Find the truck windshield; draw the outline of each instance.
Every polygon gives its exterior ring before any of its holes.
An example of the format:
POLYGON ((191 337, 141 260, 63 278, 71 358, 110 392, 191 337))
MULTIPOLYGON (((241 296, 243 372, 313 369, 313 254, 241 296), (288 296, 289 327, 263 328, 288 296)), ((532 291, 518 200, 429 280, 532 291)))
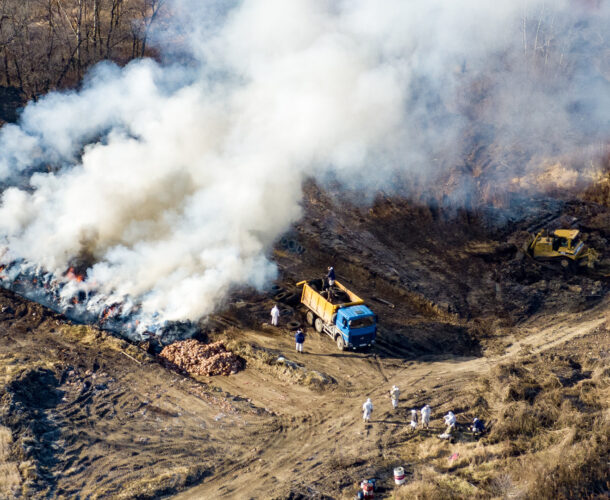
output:
POLYGON ((375 322, 374 316, 365 316, 367 317, 358 318, 349 322, 349 325, 351 329, 356 329, 365 327, 372 326, 376 323, 375 322))

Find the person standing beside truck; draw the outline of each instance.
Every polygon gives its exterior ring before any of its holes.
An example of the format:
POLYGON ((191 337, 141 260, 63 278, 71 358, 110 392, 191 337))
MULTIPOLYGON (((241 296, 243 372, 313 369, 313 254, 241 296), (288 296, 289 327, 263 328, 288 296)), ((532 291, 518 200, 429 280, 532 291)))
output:
POLYGON ((305 336, 304 332, 300 329, 298 329, 295 335, 296 351, 300 353, 303 353, 303 345, 305 340, 305 336))
POLYGON ((271 324, 274 326, 278 326, 278 322, 280 314, 280 311, 276 303, 271 310, 271 324))

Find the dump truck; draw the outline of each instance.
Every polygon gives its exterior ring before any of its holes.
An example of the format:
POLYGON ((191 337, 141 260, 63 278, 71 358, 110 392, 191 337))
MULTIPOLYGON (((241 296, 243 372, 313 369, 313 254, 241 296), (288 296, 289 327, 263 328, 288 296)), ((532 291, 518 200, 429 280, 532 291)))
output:
POLYGON ((527 253, 536 260, 546 262, 556 267, 566 270, 575 270, 581 266, 585 266, 591 269, 594 268, 599 259, 598 253, 594 250, 586 246, 580 239, 580 231, 576 229, 557 229, 550 234, 545 230, 540 231, 529 244, 527 248, 527 253))
POLYGON ((328 334, 336 343, 340 350, 371 347, 375 342, 377 326, 377 317, 364 303, 362 299, 339 282, 335 281, 332 287, 324 289, 324 280, 319 279, 297 282, 297 286, 302 287, 301 302, 307 309, 306 316, 307 323, 315 328, 317 332, 328 334))

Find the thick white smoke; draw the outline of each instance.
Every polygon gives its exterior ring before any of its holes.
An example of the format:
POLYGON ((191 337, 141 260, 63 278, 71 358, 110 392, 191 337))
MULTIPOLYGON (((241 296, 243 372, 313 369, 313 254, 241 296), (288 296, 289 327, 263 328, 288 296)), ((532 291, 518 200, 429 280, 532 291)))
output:
POLYGON ((233 286, 247 284, 262 288, 277 272, 267 256, 273 242, 299 218, 302 179, 336 177, 348 186, 363 189, 387 186, 396 171, 432 183, 445 163, 431 160, 444 152, 459 164, 460 140, 481 97, 475 94, 483 82, 486 104, 480 113, 507 146, 538 141, 543 150, 573 145, 583 134, 583 115, 588 117, 585 133, 593 140, 608 138, 609 82, 594 64, 607 47, 608 8, 572 2, 458 0, 453 2, 386 0, 329 1, 319 0, 247 0, 227 7, 225 2, 173 1, 173 22, 155 35, 161 50, 188 62, 177 64, 136 61, 121 69, 107 63, 94 68, 79 92, 53 93, 26 107, 18 125, 5 125, 0 134, 0 182, 7 184, 0 208, 0 240, 6 248, 2 261, 25 259, 61 277, 76 258, 88 263, 87 278, 82 286, 100 290, 108 304, 128 298, 140 305, 144 323, 199 318, 213 311, 233 286), (574 30, 585 21, 584 31, 603 37, 575 41, 574 30), (575 50, 591 51, 580 59, 570 57, 575 50))

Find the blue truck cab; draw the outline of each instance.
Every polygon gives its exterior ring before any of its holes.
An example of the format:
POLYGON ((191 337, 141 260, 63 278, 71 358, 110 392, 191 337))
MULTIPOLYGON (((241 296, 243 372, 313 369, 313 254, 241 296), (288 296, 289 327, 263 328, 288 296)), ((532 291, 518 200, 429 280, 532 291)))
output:
POLYGON ((352 349, 372 346, 375 342, 377 326, 376 316, 366 305, 356 305, 337 309, 336 326, 343 339, 345 346, 352 349))

